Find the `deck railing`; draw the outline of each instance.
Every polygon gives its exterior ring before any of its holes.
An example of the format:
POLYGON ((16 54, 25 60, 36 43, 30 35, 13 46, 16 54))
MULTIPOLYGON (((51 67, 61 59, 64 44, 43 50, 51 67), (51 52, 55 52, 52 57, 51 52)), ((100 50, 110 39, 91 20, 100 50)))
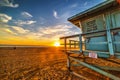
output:
MULTIPOLYGON (((90 42, 89 44, 89 38, 104 36, 108 39, 109 35, 107 34, 112 34, 112 37, 114 37, 114 35, 118 34, 118 33, 120 30, 120 28, 116 28, 114 29, 106 30, 98 31, 87 33, 73 35, 69 36, 62 37, 59 39, 64 40, 64 44, 61 45, 64 45, 64 50, 62 50, 66 53, 67 57, 67 62, 68 70, 70 70, 70 72, 79 77, 83 77, 82 78, 87 80, 87 78, 80 75, 76 73, 71 70, 71 66, 81 66, 81 65, 89 68, 97 72, 110 78, 114 80, 120 80, 120 78, 105 71, 103 70, 111 70, 120 71, 120 68, 118 67, 117 67, 101 66, 92 64, 92 65, 85 62, 83 61, 85 60, 81 60, 77 59, 81 57, 77 57, 81 54, 85 57, 85 56, 83 55, 87 53, 88 55, 91 51, 85 49, 85 46, 88 44, 106 45, 107 45, 109 49, 108 48, 108 52, 96 51, 92 50, 92 52, 98 55, 100 59, 100 56, 102 60, 103 57, 110 58, 111 55, 115 55, 114 59, 116 58, 120 58, 120 53, 117 53, 111 54, 110 49, 111 49, 110 44, 112 43, 109 43, 109 40, 107 40, 104 42, 90 42), (75 54, 73 53, 80 54, 76 57, 75 55, 73 58, 72 54, 75 54), (78 63, 79 64, 73 64, 72 62, 74 61, 78 63), (77 38, 77 40, 75 39, 72 38, 77 38)), ((120 42, 118 41, 113 41, 113 45, 118 44, 120 44, 120 42)), ((87 55, 86 59, 88 57, 87 55)), ((108 61, 107 58, 106 60, 108 61)), ((82 58, 84 59, 86 58, 82 58)))
POLYGON ((62 40, 64 40, 63 44, 60 45, 64 45, 64 51, 68 51, 77 50, 81 52, 82 52, 82 39, 81 34, 75 34, 77 35, 73 35, 64 37, 59 38, 62 40), (71 40, 71 38, 72 38, 72 39, 71 40), (76 41, 76 39, 77 39, 77 40, 76 41))

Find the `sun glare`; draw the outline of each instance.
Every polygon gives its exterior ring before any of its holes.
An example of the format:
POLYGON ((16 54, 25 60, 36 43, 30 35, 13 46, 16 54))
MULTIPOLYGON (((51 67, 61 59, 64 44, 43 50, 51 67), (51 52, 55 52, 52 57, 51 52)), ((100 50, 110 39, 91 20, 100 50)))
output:
POLYGON ((55 41, 54 46, 59 47, 60 46, 60 42, 56 42, 55 41))

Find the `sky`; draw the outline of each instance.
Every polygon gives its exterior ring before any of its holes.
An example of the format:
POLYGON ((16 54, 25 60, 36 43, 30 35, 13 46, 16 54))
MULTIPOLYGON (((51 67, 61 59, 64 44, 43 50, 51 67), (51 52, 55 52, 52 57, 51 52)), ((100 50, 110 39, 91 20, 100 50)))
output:
POLYGON ((0 0, 0 45, 45 45, 49 46, 53 44, 54 42, 58 41, 60 37, 65 36, 77 34, 81 33, 81 30, 66 20, 68 18, 91 7, 104 1, 106 0, 0 0))

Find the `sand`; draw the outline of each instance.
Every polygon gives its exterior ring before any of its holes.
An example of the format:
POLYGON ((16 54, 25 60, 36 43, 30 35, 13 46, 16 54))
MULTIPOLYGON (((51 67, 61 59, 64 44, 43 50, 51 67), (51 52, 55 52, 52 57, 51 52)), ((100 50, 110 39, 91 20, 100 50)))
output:
POLYGON ((66 65, 66 58, 65 54, 63 54, 60 50, 59 52, 59 48, 15 48, 17 49, 11 48, 0 48, 0 80, 17 80, 21 79, 30 80, 61 80, 68 80, 70 78, 69 73, 67 70, 66 65))
MULTIPOLYGON (((0 80, 85 80, 81 78, 79 78, 69 73, 69 71, 67 69, 66 62, 67 58, 65 54, 61 51, 60 52, 60 48, 52 47, 18 47, 16 48, 13 47, 9 48, 0 48, 0 80)), ((74 70, 83 75, 85 75, 88 79, 97 80, 107 80, 108 78, 91 70, 87 68, 75 67, 77 68, 73 68, 74 70)), ((118 74, 120 72, 115 72, 115 74, 118 74)), ((90 61, 89 59, 88 61, 90 61)))

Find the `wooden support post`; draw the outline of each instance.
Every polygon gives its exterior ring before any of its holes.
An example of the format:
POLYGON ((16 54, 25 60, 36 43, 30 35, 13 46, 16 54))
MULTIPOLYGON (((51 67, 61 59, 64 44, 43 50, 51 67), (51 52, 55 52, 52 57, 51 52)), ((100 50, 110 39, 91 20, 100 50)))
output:
POLYGON ((69 47, 71 50, 71 40, 69 40, 69 47))
POLYGON ((70 71, 70 67, 71 65, 69 56, 70 56, 69 52, 67 55, 67 66, 69 71, 70 71))
POLYGON ((76 48, 76 41, 74 41, 74 48, 76 48))
POLYGON ((70 70, 70 62, 69 53, 67 53, 67 38, 64 38, 64 46, 65 52, 67 56, 67 65, 69 72, 70 70))
POLYGON ((110 29, 111 25, 110 17, 111 19, 110 15, 109 13, 106 17, 106 24, 107 32, 107 36, 108 46, 110 54, 110 58, 111 56, 115 56, 114 55, 113 43, 112 38, 110 29))
POLYGON ((67 45, 66 47, 67 42, 66 44, 67 40, 68 39, 64 38, 64 49, 66 54, 67 45))
POLYGON ((79 44, 80 52, 82 52, 82 35, 79 35, 79 44))

